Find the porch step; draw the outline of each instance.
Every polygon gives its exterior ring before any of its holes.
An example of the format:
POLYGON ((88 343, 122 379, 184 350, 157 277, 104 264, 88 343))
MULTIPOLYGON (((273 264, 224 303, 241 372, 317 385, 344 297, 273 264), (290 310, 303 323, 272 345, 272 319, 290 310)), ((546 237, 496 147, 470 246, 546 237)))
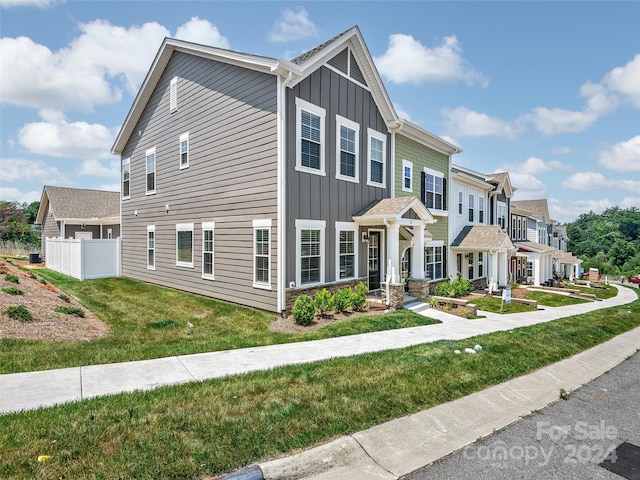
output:
POLYGON ((409 303, 405 303, 404 308, 419 314, 429 309, 430 308, 428 303, 422 302, 415 300, 413 302, 409 303))
POLYGON ((404 305, 410 304, 416 302, 418 298, 405 294, 403 300, 404 305))

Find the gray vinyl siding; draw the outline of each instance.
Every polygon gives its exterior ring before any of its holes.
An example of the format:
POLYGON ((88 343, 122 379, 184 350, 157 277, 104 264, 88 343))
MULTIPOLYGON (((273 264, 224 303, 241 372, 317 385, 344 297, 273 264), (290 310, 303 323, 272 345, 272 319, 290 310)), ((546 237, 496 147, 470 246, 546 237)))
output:
POLYGON ((276 77, 176 51, 170 60, 135 129, 122 154, 123 159, 130 157, 130 199, 122 200, 122 267, 124 276, 271 311, 277 310, 276 284, 277 152, 276 77), (253 288, 253 219, 271 219, 271 290, 253 288), (176 266, 176 224, 193 223, 193 268, 176 266), (202 279, 202 222, 214 222, 214 280, 202 279), (156 194, 146 195, 146 150, 156 147, 156 194), (155 224, 156 270, 147 270, 147 228, 155 224), (179 169, 179 136, 189 132, 189 168, 179 169), (169 112, 169 83, 174 76, 178 76, 177 91, 178 111, 169 112))
POLYGON ((114 239, 120 237, 120 226, 119 224, 116 224, 112 225, 103 225, 102 228, 102 238, 107 240, 108 236, 108 229, 111 228, 112 230, 112 238, 114 239))
POLYGON ((44 221, 42 226, 41 243, 41 250, 42 258, 45 259, 46 238, 53 238, 60 237, 61 232, 59 222, 57 222, 50 207, 50 204, 48 204, 45 211, 44 217, 44 221))
MULTIPOLYGON (((353 222, 352 216, 374 201, 389 197, 391 169, 391 143, 387 128, 370 92, 331 69, 322 67, 287 92, 286 106, 287 138, 286 148, 287 166, 286 215, 286 284, 296 281, 296 236, 295 219, 326 220, 325 241, 325 283, 336 282, 335 261, 335 222, 353 222), (296 162, 296 98, 300 98, 326 110, 325 125, 325 177, 295 170, 296 162), (336 114, 360 124, 359 147, 359 184, 336 179, 336 114), (367 186, 368 127, 386 136, 386 188, 367 186)), ((358 251, 358 276, 367 276, 367 246, 360 241, 361 231, 356 233, 356 247, 358 251)))
POLYGON ((90 232, 92 235, 92 239, 100 239, 100 225, 85 225, 84 229, 78 224, 65 224, 65 238, 75 238, 76 232, 90 232))

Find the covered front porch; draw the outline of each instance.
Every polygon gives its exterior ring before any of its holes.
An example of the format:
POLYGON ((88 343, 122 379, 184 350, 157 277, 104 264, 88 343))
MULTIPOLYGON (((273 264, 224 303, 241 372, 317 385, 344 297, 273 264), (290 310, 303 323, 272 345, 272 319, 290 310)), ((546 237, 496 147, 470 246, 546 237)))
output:
POLYGON ((579 270, 582 260, 574 256, 569 252, 565 252, 556 248, 552 256, 554 265, 554 271, 560 274, 562 278, 567 278, 571 281, 579 277, 579 270))
POLYGON ((528 241, 514 243, 517 250, 516 257, 522 258, 526 259, 527 267, 526 277, 519 280, 524 280, 522 283, 538 286, 545 283, 553 278, 553 262, 552 255, 555 248, 550 246, 528 241))

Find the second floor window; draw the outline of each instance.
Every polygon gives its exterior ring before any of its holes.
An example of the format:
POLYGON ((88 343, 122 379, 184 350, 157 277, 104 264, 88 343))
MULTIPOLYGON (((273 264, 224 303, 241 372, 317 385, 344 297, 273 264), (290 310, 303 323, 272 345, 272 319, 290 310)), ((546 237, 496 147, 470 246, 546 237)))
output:
POLYGON ((469 222, 473 222, 475 217, 474 210, 474 195, 469 194, 468 213, 468 220, 469 222))
POLYGON ((461 215, 463 214, 463 194, 462 192, 458 192, 458 214, 461 215))
POLYGON ((411 161, 403 160, 402 165, 403 165, 402 186, 402 191, 412 192, 412 169, 413 165, 411 161))
POLYGON ((156 152, 155 148, 146 151, 146 193, 148 194, 155 193, 156 187, 156 152))
POLYGON ((125 199, 130 198, 130 159, 128 158, 122 161, 122 198, 125 199))
POLYGON ((181 135, 179 140, 180 144, 180 168, 185 168, 189 166, 189 133, 184 133, 186 134, 181 135))
POLYGON ((358 157, 359 135, 359 126, 358 124, 340 116, 336 116, 337 134, 337 171, 336 178, 351 181, 359 181, 359 161, 358 157))
POLYGON ((479 196, 478 201, 478 207, 479 215, 478 222, 481 224, 485 223, 484 222, 484 198, 479 196))
POLYGON ((443 210, 444 202, 443 178, 427 173, 425 176, 425 203, 428 208, 439 210, 443 210))
POLYGON ((296 98, 297 124, 296 170, 323 175, 325 171, 324 160, 324 142, 325 110, 300 98, 296 98))
POLYGON ((385 187, 385 182, 386 170, 385 166, 386 158, 386 136, 378 132, 368 128, 368 150, 369 154, 368 165, 368 184, 372 186, 385 187))
POLYGON ((506 204, 502 203, 503 202, 498 202, 497 205, 497 220, 502 229, 506 231, 506 214, 507 216, 506 208, 506 204))

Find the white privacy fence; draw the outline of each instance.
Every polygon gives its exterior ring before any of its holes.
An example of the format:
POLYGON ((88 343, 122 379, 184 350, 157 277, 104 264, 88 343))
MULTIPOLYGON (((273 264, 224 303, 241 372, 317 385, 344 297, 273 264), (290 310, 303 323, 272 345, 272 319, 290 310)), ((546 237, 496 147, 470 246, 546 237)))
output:
POLYGON ((120 238, 114 239, 78 239, 46 238, 45 257, 46 268, 71 276, 80 280, 110 277, 121 275, 121 267, 120 258, 121 242, 120 238))

